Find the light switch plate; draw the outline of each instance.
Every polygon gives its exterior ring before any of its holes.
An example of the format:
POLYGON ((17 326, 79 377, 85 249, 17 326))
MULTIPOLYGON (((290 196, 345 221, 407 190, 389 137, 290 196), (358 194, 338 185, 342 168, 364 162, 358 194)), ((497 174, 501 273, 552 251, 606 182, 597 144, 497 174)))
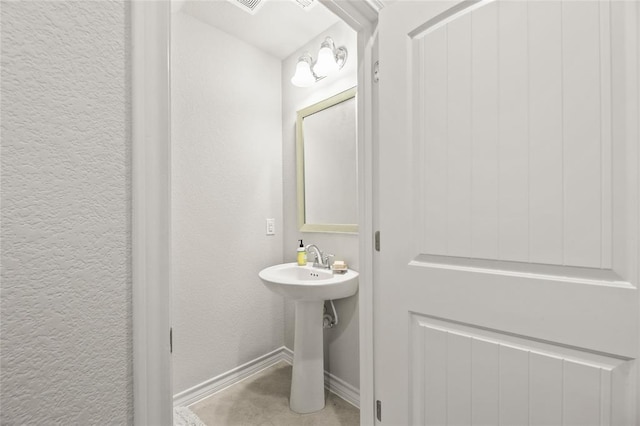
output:
POLYGON ((273 218, 267 218, 266 221, 266 235, 275 235, 275 219, 273 218))

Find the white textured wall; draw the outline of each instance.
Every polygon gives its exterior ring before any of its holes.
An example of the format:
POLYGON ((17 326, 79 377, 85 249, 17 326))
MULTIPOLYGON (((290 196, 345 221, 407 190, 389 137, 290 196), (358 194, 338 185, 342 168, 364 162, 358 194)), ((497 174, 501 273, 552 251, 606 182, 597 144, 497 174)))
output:
MULTIPOLYGON (((283 135, 284 187, 284 261, 291 262, 296 260, 296 245, 298 239, 304 239, 305 245, 313 243, 317 244, 321 250, 334 254, 335 258, 346 260, 352 269, 358 270, 358 236, 345 234, 311 233, 300 233, 297 224, 296 164, 295 149, 295 131, 296 111, 357 85, 357 34, 343 22, 339 22, 299 49, 282 63, 283 135), (328 77, 308 88, 299 88, 292 85, 290 79, 295 70, 295 65, 300 54, 307 49, 315 58, 322 42, 326 36, 331 36, 337 46, 346 46, 350 55, 345 66, 336 76, 328 77)), ((333 329, 325 329, 325 369, 354 386, 359 388, 359 316, 357 295, 335 301, 339 316, 339 325, 333 329)), ((285 345, 293 350, 294 330, 294 303, 286 302, 285 307, 285 345)), ((327 170, 326 174, 331 174, 332 170, 327 170)))
POLYGON ((183 13, 173 14, 172 42, 172 223, 174 357, 174 393, 179 392, 238 366, 283 345, 284 311, 282 298, 266 289, 256 274, 264 267, 282 262, 282 161, 280 61, 261 51, 183 13), (265 236, 265 218, 275 218, 277 236, 265 236))
POLYGON ((132 392, 131 291, 130 264, 130 157, 128 7, 124 1, 23 1, 17 2, 3 1, 1 6, 2 70, 1 81, 2 173, 1 244, 2 287, 1 298, 1 425, 100 424, 131 424, 133 419, 132 392))

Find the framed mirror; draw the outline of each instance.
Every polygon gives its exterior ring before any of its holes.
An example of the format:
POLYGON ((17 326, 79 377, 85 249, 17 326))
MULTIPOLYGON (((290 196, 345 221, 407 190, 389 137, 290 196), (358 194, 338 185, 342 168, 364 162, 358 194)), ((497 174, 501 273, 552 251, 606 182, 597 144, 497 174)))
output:
POLYGON ((357 191, 357 182, 356 87, 350 89, 301 110, 297 112, 296 134, 298 221, 300 232, 326 232, 357 233, 358 206, 357 191))

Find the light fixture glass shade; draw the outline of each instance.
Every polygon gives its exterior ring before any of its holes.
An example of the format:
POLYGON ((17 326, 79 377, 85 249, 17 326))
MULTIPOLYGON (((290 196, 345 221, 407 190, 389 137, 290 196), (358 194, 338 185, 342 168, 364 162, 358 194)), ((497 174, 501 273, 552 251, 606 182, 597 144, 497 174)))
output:
POLYGON ((296 66, 296 70, 294 75, 291 79, 291 83, 296 86, 301 87, 306 87, 310 86, 316 82, 316 78, 313 74, 311 68, 311 64, 312 60, 310 54, 305 54, 299 58, 296 66))
POLYGON ((340 67, 336 60, 335 50, 333 41, 329 36, 323 42, 319 51, 317 61, 313 68, 313 70, 317 76, 324 77, 332 74, 338 71, 340 67))

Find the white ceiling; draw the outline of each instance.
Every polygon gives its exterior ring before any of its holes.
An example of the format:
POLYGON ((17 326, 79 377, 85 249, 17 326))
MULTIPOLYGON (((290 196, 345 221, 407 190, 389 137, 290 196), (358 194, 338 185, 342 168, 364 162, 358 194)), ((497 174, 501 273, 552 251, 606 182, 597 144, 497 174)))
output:
POLYGON ((174 1, 173 11, 179 10, 240 39, 280 59, 284 59, 294 53, 311 39, 339 21, 337 17, 320 3, 304 10, 292 0, 264 0, 258 11, 253 16, 226 0, 200 0, 174 1))

